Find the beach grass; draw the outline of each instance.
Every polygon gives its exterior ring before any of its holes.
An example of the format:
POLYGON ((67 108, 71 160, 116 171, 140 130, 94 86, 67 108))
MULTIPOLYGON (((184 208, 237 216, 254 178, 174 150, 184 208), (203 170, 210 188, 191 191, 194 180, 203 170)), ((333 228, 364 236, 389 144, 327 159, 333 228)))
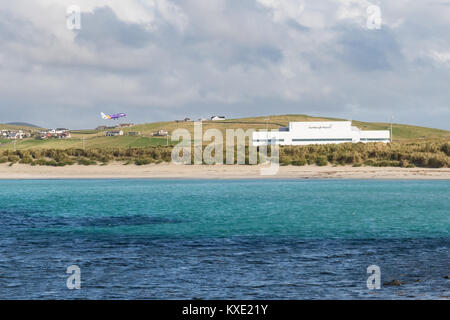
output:
MULTIPOLYGON (((446 168, 450 166, 450 142, 443 140, 431 142, 427 141, 383 143, 356 143, 298 146, 281 146, 279 161, 281 165, 293 165, 297 166, 312 165, 324 166, 329 165, 344 165, 386 167, 403 167, 446 168)), ((121 147, 96 147, 92 144, 84 150, 78 147, 56 148, 33 148, 19 149, 15 151, 11 149, 0 150, 0 159, 2 163, 9 162, 13 164, 18 162, 26 164, 60 166, 83 162, 86 164, 107 163, 111 161, 119 161, 141 165, 152 163, 171 162, 173 147, 164 145, 164 139, 158 138, 132 137, 104 137, 104 139, 112 138, 120 141, 121 147)), ((251 164, 249 160, 250 149, 247 145, 245 149, 245 164, 251 164)), ((234 149, 234 164, 237 160, 237 149, 234 149)), ((224 159, 226 159, 226 148, 222 149, 224 159)), ((264 162, 259 153, 258 163, 264 162)), ((103 142, 99 141, 98 146, 103 146, 103 142)), ((195 150, 191 149, 191 158, 195 150)), ((256 148, 252 149, 256 152, 256 148)))

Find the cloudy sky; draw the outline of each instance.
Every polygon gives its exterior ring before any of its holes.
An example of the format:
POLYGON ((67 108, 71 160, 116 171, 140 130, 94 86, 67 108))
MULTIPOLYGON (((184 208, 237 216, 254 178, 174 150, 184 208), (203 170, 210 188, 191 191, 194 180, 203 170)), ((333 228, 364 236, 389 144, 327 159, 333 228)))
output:
POLYGON ((371 121, 387 121, 392 113, 396 122, 450 129, 450 0, 389 0, 383 1, 343 0, 15 0, 0 2, 0 122, 26 121, 47 127, 89 128, 106 122, 100 119, 99 113, 126 112, 129 121, 142 122, 179 119, 188 116, 195 119, 216 114, 235 117, 275 114, 305 114, 371 121), (67 26, 67 8, 71 4, 81 8, 81 30, 70 30, 67 26), (372 11, 366 9, 375 4, 381 9, 381 26, 377 30, 372 11))

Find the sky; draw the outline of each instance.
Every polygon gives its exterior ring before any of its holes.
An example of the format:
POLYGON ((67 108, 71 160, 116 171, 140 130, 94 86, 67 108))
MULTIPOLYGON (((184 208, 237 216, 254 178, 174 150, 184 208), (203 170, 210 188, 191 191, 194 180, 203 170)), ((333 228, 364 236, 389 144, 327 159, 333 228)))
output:
POLYGON ((220 115, 232 118, 281 114, 302 114, 379 122, 388 122, 392 114, 395 122, 450 130, 450 0, 389 0, 385 1, 343 0, 70 0, 15 0, 0 2, 0 122, 25 121, 45 127, 92 128, 109 122, 100 118, 100 113, 128 113, 126 121, 139 123, 189 118, 194 119, 220 115), (68 16, 67 9, 71 4, 80 7, 80 29, 75 28, 73 16, 68 16))

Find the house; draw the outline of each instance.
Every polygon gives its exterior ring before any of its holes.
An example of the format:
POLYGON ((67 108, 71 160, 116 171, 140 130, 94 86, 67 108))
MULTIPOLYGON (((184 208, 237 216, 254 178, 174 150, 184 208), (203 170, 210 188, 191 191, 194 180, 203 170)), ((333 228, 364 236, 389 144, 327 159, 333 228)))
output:
POLYGON ((71 133, 70 133, 69 129, 63 128, 56 128, 55 130, 54 137, 57 138, 62 139, 66 139, 71 137, 71 133))
POLYGON ((132 131, 128 132, 128 135, 131 136, 137 136, 141 135, 141 133, 137 131, 136 132, 132 131))
POLYGON ((26 138, 31 136, 31 133, 29 132, 25 132, 21 130, 1 130, 0 133, 0 138, 9 139, 13 140, 26 138))
POLYGON ((165 136, 169 135, 168 131, 163 129, 162 129, 157 132, 159 136, 165 136))
POLYGON ((281 128, 277 131, 273 130, 265 131, 267 130, 254 131, 252 139, 253 141, 253 146, 258 146, 270 144, 285 145, 299 145, 322 144, 356 143, 361 142, 365 143, 370 142, 381 142, 386 143, 390 142, 390 130, 363 130, 351 125, 352 121, 329 121, 327 122, 290 122, 289 127, 281 128))
POLYGON ((66 139, 71 138, 71 134, 69 130, 70 129, 62 128, 57 128, 55 129, 50 129, 46 131, 41 131, 36 137, 36 138, 41 139, 55 138, 62 139, 66 139))
POLYGON ((123 131, 121 130, 115 130, 111 131, 106 131, 106 136, 123 136, 123 131))
POLYGON ((108 126, 103 125, 96 127, 95 131, 96 130, 102 131, 105 130, 111 130, 119 128, 119 126, 118 125, 112 126, 108 126))
POLYGON ((130 127, 134 126, 134 123, 124 123, 117 125, 122 128, 125 127, 130 127))
POLYGON ((70 131, 66 131, 64 132, 58 133, 56 137, 60 139, 66 139, 71 138, 71 134, 70 131))
POLYGON ((161 129, 156 132, 151 135, 155 136, 167 136, 169 134, 168 131, 161 129))
POLYGON ((178 123, 181 122, 189 122, 192 120, 188 117, 186 117, 182 120, 176 120, 174 121, 178 123))
POLYGON ((225 116, 212 116, 211 119, 212 121, 216 121, 225 120, 225 116))
POLYGON ((50 138, 53 136, 47 131, 41 131, 40 133, 39 131, 39 136, 36 138, 41 139, 45 139, 50 138))
POLYGON ((20 131, 10 131, 7 136, 6 138, 9 139, 13 140, 22 139, 24 138, 25 134, 23 131, 19 130, 20 131))

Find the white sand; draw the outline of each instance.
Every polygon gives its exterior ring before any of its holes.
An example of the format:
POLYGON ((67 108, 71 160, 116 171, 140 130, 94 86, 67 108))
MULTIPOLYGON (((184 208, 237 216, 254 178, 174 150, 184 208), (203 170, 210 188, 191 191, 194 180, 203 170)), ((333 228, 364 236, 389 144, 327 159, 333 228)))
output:
POLYGON ((260 170, 263 166, 236 165, 195 165, 153 164, 141 166, 131 165, 124 165, 120 163, 114 163, 104 166, 83 166, 77 165, 61 167, 35 166, 16 164, 12 166, 5 164, 0 164, 0 179, 68 179, 91 178, 169 178, 192 179, 301 179, 309 178, 316 179, 327 179, 331 178, 344 179, 431 179, 450 180, 450 168, 442 168, 438 169, 424 168, 373 167, 329 166, 281 166, 276 175, 262 176, 260 170))

